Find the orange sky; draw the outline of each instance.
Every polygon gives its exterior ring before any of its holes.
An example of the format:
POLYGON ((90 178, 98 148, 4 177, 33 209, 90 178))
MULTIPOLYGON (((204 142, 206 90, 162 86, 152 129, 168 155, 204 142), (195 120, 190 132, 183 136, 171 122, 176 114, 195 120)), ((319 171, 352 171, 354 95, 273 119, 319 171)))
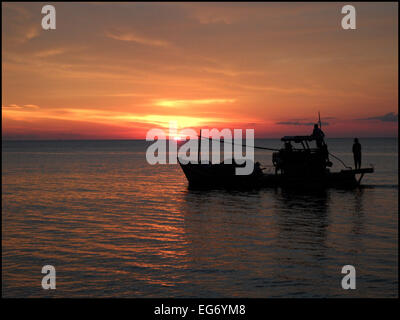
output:
POLYGON ((278 137, 291 134, 309 134, 320 110, 325 125, 324 130, 328 137, 397 136, 398 120, 398 28, 397 3, 354 3, 357 14, 357 30, 342 30, 341 25, 341 3, 56 3, 56 30, 41 30, 41 3, 2 3, 2 131, 4 139, 144 139, 148 129, 168 126, 169 121, 177 121, 180 128, 254 128, 256 137, 278 137))

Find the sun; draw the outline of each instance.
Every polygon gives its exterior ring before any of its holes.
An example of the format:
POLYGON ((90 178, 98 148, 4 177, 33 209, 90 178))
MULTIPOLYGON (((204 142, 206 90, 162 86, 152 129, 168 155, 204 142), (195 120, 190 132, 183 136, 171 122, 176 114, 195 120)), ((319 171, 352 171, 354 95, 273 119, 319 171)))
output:
POLYGON ((180 136, 175 136, 174 135, 173 140, 177 141, 181 141, 182 139, 182 137, 180 136))

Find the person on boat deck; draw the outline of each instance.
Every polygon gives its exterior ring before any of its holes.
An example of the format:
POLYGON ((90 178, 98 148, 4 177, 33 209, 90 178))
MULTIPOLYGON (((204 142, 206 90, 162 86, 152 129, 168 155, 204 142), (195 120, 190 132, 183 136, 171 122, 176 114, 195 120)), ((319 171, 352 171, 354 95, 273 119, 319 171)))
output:
POLYGON ((356 138, 355 137, 354 142, 352 149, 353 154, 354 158, 355 169, 360 169, 361 167, 361 145, 358 140, 358 138, 356 138))
POLYGON ((254 171, 253 172, 258 175, 262 174, 262 170, 260 162, 256 162, 254 167, 254 171))
POLYGON ((315 138, 316 142, 318 148, 322 148, 325 143, 324 142, 324 136, 325 136, 323 132, 318 126, 318 124, 314 124, 314 128, 312 134, 313 137, 315 138))
POLYGON ((286 142, 285 143, 285 151, 290 152, 294 149, 293 148, 292 145, 290 141, 286 142))

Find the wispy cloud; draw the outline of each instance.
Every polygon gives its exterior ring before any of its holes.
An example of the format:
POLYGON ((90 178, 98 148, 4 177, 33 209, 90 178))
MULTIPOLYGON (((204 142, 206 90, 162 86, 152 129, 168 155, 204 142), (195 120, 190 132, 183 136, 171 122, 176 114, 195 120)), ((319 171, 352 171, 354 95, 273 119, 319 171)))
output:
POLYGON ((36 56, 40 58, 46 58, 46 57, 58 55, 66 52, 66 49, 62 48, 52 48, 54 49, 49 49, 38 51, 40 52, 35 53, 35 57, 36 56))
POLYGON ((152 94, 140 93, 113 93, 109 94, 105 94, 102 96, 109 97, 147 97, 152 96, 152 94))
POLYGON ((254 118, 247 118, 247 119, 231 117, 217 116, 200 117, 194 116, 187 116, 179 114, 140 114, 128 112, 120 112, 103 110, 87 109, 76 109, 72 108, 64 109, 48 109, 32 110, 40 107, 33 105, 26 105, 22 106, 14 105, 10 105, 5 107, 3 106, 6 116, 10 119, 14 118, 30 120, 35 119, 47 119, 93 123, 113 125, 123 125, 130 127, 134 124, 139 123, 154 126, 168 127, 170 122, 177 122, 180 128, 187 127, 196 127, 202 125, 218 124, 247 123, 251 122, 256 123, 254 118), (35 112, 22 112, 28 110, 35 112))
POLYGON ((384 122, 397 122, 398 120, 398 114, 393 113, 395 112, 391 112, 384 115, 372 117, 362 118, 356 119, 359 120, 378 120, 384 122))
POLYGON ((132 32, 114 31, 108 31, 105 33, 107 37, 115 40, 131 42, 135 42, 144 45, 160 47, 165 47, 170 45, 170 43, 166 41, 138 35, 138 34, 132 32))
POLYGON ((10 109, 23 110, 27 110, 31 111, 35 109, 39 109, 39 106, 31 104, 21 105, 13 104, 9 104, 11 105, 2 105, 2 108, 5 109, 10 109))
MULTIPOLYGON (((316 123, 314 122, 309 122, 291 121, 283 121, 281 122, 276 122, 276 124, 281 125, 285 125, 302 126, 312 126, 316 123)), ((330 124, 327 122, 321 122, 323 126, 327 126, 330 124)))
POLYGON ((201 99, 179 100, 166 100, 160 99, 162 100, 156 100, 154 103, 155 105, 165 107, 181 107, 195 105, 201 105, 218 104, 233 103, 237 100, 233 99, 201 99))
POLYGON ((24 42, 30 40, 39 36, 39 27, 35 26, 37 25, 31 25, 22 36, 21 41, 24 42))
POLYGON ((34 38, 38 37, 40 34, 40 23, 37 22, 33 14, 22 5, 13 3, 2 4, 4 12, 3 13, 3 20, 5 16, 8 18, 7 23, 7 29, 11 31, 7 32, 6 42, 10 41, 10 43, 15 44, 23 44, 34 38))

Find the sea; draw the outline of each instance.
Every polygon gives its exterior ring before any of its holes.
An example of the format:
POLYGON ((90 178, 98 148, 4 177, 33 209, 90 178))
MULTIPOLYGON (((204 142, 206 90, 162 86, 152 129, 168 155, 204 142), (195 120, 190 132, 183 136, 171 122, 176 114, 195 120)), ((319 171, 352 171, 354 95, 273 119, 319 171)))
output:
MULTIPOLYGON (((313 191, 272 188, 253 190, 191 190, 183 173, 177 164, 150 165, 146 160, 146 150, 150 143, 142 140, 101 141, 2 141, 2 296, 17 298, 44 297, 67 298, 179 298, 398 298, 398 138, 364 138, 360 141, 363 152, 363 167, 374 166, 375 172, 364 176, 361 187, 354 190, 330 189, 313 191), (45 265, 54 266, 56 289, 45 290, 42 286, 46 274, 41 271, 45 265), (347 275, 341 271, 346 264, 354 267, 356 289, 343 289, 342 282, 347 275)), ((353 166, 352 139, 327 139, 330 152, 349 166, 353 166)), ((256 149, 255 159, 268 169, 271 165, 272 151, 256 149)), ((256 139, 255 145, 272 148, 282 147, 279 139, 256 139)), ((332 157, 333 170, 343 170, 343 165, 332 157)))

